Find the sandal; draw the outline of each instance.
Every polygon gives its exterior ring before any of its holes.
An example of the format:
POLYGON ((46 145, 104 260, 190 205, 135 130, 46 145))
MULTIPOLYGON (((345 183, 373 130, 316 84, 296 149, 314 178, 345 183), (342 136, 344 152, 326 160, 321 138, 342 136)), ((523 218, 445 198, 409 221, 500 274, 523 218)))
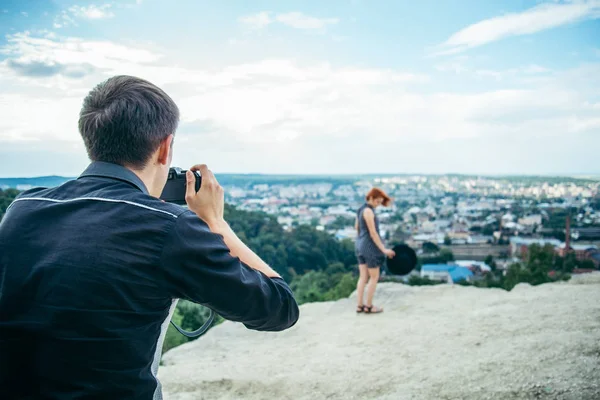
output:
POLYGON ((358 313, 362 313, 364 310, 365 306, 363 305, 358 305, 356 311, 358 313))
POLYGON ((379 313, 383 312, 383 308, 379 308, 374 306, 363 306, 363 312, 368 314, 371 313, 379 313))

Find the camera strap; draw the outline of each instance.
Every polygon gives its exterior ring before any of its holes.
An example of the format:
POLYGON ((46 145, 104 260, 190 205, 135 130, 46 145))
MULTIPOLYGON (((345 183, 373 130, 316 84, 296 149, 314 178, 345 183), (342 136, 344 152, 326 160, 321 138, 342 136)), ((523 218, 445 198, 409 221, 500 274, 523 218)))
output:
POLYGON ((199 329, 192 331, 187 331, 178 326, 171 320, 171 323, 179 333, 189 338, 195 338, 200 336, 204 334, 210 327, 214 321, 215 315, 213 310, 209 309, 209 316, 207 320, 199 329))

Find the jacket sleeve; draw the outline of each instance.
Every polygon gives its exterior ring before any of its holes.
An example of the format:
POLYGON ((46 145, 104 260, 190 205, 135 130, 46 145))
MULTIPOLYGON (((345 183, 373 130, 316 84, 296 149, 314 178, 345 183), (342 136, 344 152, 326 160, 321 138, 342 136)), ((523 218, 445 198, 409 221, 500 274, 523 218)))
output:
POLYGON ((299 319, 299 308, 291 290, 282 278, 269 278, 264 274, 249 267, 238 258, 232 256, 221 235, 211 232, 207 224, 188 209, 177 218, 163 249, 161 263, 166 289, 172 297, 185 299, 208 307, 226 319, 242 323, 249 329, 263 331, 280 331, 292 327, 299 319))

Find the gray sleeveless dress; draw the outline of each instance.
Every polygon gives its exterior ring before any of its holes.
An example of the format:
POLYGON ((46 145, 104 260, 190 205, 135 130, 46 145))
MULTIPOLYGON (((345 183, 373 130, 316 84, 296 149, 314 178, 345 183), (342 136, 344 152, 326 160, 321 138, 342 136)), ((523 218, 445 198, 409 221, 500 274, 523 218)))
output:
POLYGON ((375 226, 377 234, 379 235, 379 221, 377 216, 373 207, 366 203, 360 207, 357 212, 358 224, 359 229, 355 245, 356 254, 359 264, 366 264, 370 268, 374 268, 381 267, 385 261, 385 255, 377 246, 371 238, 366 221, 364 220, 363 215, 364 210, 368 207, 373 209, 375 226))

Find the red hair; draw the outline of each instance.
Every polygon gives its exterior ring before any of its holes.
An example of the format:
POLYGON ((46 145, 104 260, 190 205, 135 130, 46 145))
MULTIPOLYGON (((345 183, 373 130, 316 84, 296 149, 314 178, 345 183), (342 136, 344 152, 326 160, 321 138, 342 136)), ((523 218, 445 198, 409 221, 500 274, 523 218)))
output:
POLYGON ((386 207, 391 203, 392 199, 392 198, 385 193, 382 189, 375 187, 368 192, 366 196, 366 200, 369 201, 369 199, 375 199, 382 198, 383 200, 382 205, 386 207))

